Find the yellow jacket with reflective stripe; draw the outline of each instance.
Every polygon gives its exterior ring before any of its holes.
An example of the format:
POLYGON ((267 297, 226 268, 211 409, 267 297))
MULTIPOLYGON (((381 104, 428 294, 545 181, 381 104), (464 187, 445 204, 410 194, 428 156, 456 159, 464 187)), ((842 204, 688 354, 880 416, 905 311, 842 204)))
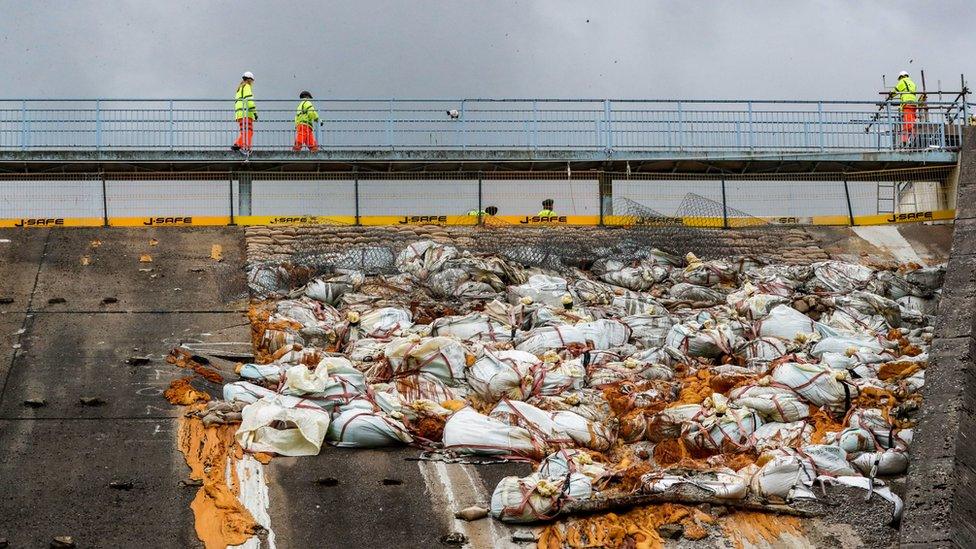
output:
POLYGON ((901 104, 917 102, 916 85, 909 77, 900 78, 893 91, 900 96, 899 97, 901 104))
POLYGON ((296 126, 302 124, 312 126, 314 122, 319 120, 319 116, 313 104, 307 100, 303 100, 298 106, 296 110, 295 122, 296 126))
POLYGON ((239 120, 246 117, 252 119, 257 119, 257 113, 253 97, 252 88, 250 84, 245 84, 238 88, 236 93, 235 112, 235 119, 239 120))
POLYGON ((543 209, 536 215, 539 217, 552 217, 556 216, 555 212, 552 210, 547 209, 543 209))

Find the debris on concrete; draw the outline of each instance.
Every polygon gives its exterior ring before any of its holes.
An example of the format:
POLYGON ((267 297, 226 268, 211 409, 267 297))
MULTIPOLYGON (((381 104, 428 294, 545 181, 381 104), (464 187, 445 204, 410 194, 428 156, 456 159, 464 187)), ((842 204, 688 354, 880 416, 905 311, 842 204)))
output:
POLYGON ((455 517, 463 520, 470 521, 478 520, 488 516, 488 510, 482 507, 476 506, 470 506, 455 513, 455 517))
POLYGON ((218 244, 212 244, 210 258, 216 261, 223 261, 222 250, 222 246, 218 244))
MULTIPOLYGON (((786 265, 750 257, 705 260, 641 248, 628 257, 560 267, 527 264, 502 256, 465 251, 440 239, 414 241, 397 251, 363 250, 349 268, 338 258, 333 269, 290 286, 297 276, 282 264, 253 266, 248 277, 253 291, 272 300, 254 302, 249 313, 256 360, 236 368, 237 379, 220 375, 223 401, 241 407, 236 440, 245 450, 290 455, 317 454, 325 444, 361 448, 409 444, 450 457, 516 458, 537 464, 531 476, 503 478, 492 494, 490 515, 504 522, 545 522, 577 512, 605 512, 599 517, 556 523, 541 534, 548 540, 580 539, 591 546, 719 536, 733 520, 762 524, 764 514, 778 514, 784 532, 798 519, 827 513, 833 484, 862 490, 873 513, 898 516, 902 504, 886 481, 904 474, 922 387, 943 268, 880 268, 829 260, 786 265)), ((198 405, 204 423, 227 428, 230 418, 211 417, 198 405)), ((776 530, 757 525, 756 533, 776 530)))
POLYGON ((105 400, 99 397, 89 396, 84 396, 79 399, 80 404, 84 406, 91 407, 97 407, 102 406, 106 404, 105 400))
POLYGON ((139 366, 149 364, 152 360, 152 356, 140 356, 135 355, 127 357, 126 362, 127 364, 135 366, 139 366))
POLYGON ((45 407, 47 404, 46 400, 42 398, 29 398, 24 401, 23 405, 30 408, 38 408, 45 407))
POLYGON ((116 480, 118 481, 113 481, 109 483, 109 487, 113 489, 125 491, 132 490, 134 486, 134 483, 130 481, 120 481, 116 480))
POLYGON ((468 538, 463 533, 457 532, 452 532, 452 533, 445 535, 440 538, 440 542, 445 545, 454 546, 460 546, 464 545, 468 542, 468 538))
POLYGON ((149 254, 141 254, 139 258, 139 262, 142 263, 149 263, 153 262, 153 257, 149 254))
POLYGON ((71 549, 76 547, 76 543, 71 536, 57 536, 51 541, 50 546, 53 549, 71 549))
POLYGON ((48 304, 62 304, 66 303, 66 299, 61 297, 54 297, 49 299, 48 300, 48 304))

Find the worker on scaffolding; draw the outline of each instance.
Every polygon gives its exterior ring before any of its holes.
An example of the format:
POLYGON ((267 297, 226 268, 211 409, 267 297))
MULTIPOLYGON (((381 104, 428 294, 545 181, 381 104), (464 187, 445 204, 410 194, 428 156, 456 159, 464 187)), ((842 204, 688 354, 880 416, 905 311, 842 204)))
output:
POLYGON ((539 217, 555 217, 556 215, 553 209, 554 207, 554 199, 549 198, 542 201, 542 208, 537 215, 539 217))
POLYGON ((303 147, 307 146, 308 150, 313 152, 318 150, 314 129, 314 125, 317 121, 321 126, 319 115, 310 100, 313 98, 310 92, 306 91, 302 91, 299 96, 301 100, 296 110, 295 122, 296 132, 295 142, 293 148, 294 151, 301 151, 303 147))
POLYGON ((901 146, 907 147, 915 130, 918 98, 916 94, 916 85, 909 75, 907 71, 900 71, 897 84, 889 95, 889 99, 897 97, 899 101, 902 121, 901 136, 901 146))
POLYGON ((255 104, 253 98, 252 85, 254 81, 254 74, 247 70, 242 76, 242 80, 238 86, 236 93, 235 116, 239 126, 239 137, 231 148, 235 151, 242 151, 246 154, 250 153, 253 139, 254 123, 258 118, 255 104))

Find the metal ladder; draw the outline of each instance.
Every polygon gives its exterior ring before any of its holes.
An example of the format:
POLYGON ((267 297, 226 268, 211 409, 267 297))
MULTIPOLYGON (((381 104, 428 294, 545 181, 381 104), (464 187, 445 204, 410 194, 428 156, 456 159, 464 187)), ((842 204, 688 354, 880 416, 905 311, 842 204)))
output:
POLYGON ((885 181, 877 181, 877 213, 898 213, 902 211, 914 212, 917 211, 917 198, 914 187, 914 183, 910 181, 899 182, 885 181))

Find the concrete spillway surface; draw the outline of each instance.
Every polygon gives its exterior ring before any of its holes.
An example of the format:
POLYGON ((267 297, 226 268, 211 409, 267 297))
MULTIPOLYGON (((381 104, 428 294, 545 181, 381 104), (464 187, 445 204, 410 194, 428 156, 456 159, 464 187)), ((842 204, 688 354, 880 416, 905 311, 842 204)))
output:
MULTIPOLYGON (((245 301, 227 302, 224 277, 245 265, 244 232, 234 228, 211 229, 95 229, 0 231, 0 392, 0 489, 0 537, 14 547, 47 546, 55 536, 72 536, 79 547, 201 547, 192 503, 200 487, 193 483, 178 439, 181 408, 169 406, 160 396, 172 381, 189 373, 164 360, 173 347, 186 343, 197 344, 217 355, 221 345, 251 341, 245 301), (219 270, 211 254, 216 243, 223 250, 219 270)), ((247 505, 264 506, 275 547, 431 547, 452 532, 464 533, 472 547, 510 546, 512 529, 489 519, 470 523, 453 519, 453 512, 469 505, 486 505, 494 487, 504 475, 527 475, 532 466, 521 464, 470 466, 413 460, 419 451, 409 448, 366 450, 325 448, 316 458, 275 458, 260 468, 266 492, 263 497, 246 468, 236 470, 247 505)), ((866 249, 893 258, 907 253, 902 240, 872 234, 855 236, 817 235, 825 250, 857 256, 866 249), (844 248, 845 237, 858 246, 844 248)), ((806 532, 806 539, 831 544, 862 540, 854 528, 821 522, 806 532)), ((937 239, 903 236, 919 259, 933 262, 946 252, 937 239)), ((196 378, 193 385, 218 397, 221 385, 196 378)), ((252 547, 269 547, 269 536, 250 541, 252 547)))

